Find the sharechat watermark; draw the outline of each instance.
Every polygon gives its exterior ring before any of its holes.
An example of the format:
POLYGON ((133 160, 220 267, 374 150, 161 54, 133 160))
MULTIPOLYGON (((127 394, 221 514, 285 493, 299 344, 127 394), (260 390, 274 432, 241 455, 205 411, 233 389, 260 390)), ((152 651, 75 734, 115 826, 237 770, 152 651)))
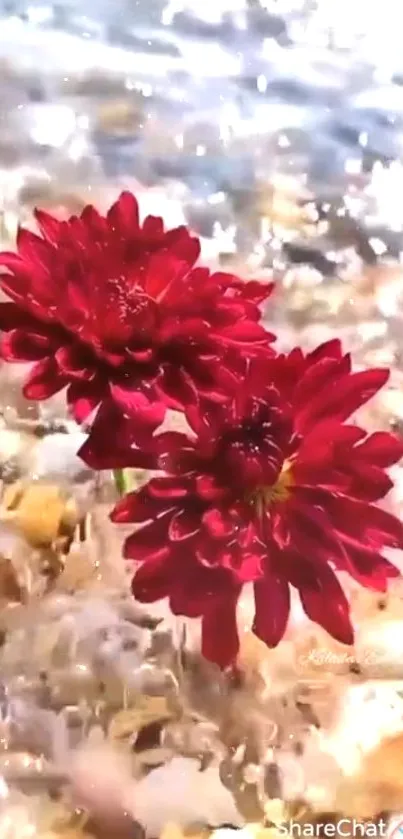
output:
MULTIPOLYGON (((339 837, 343 839, 363 839, 377 836, 381 839, 403 839, 403 821, 397 817, 391 820, 381 817, 372 821, 363 821, 353 818, 341 818, 337 821, 325 821, 324 816, 322 821, 306 822, 299 822, 292 820, 279 824, 271 824, 270 831, 274 838, 275 835, 298 839, 306 837, 317 837, 317 839, 335 839, 339 837)), ((256 831, 251 829, 251 824, 239 829, 226 827, 218 828, 213 835, 217 839, 256 839, 256 831)))
POLYGON ((291 821, 283 825, 277 825, 277 831, 280 836, 296 837, 295 839, 306 837, 318 837, 318 839, 332 839, 350 837, 357 837, 357 839, 365 839, 365 837, 385 837, 385 839, 403 839, 403 823, 401 822, 392 825, 383 818, 373 821, 362 822, 355 819, 342 818, 336 822, 326 822, 302 823, 291 821))

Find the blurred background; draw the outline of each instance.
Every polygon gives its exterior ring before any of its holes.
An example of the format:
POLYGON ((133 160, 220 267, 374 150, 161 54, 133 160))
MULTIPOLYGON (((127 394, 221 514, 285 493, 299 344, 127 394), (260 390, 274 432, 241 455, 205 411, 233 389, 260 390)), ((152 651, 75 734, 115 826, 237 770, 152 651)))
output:
MULTIPOLYGON (((273 272, 286 293, 287 325, 305 333, 313 322, 325 329, 345 328, 347 341, 359 353, 363 345, 388 363, 398 361, 400 278, 403 214, 403 64, 401 45, 403 10, 391 0, 372 5, 359 0, 144 0, 62 0, 58 2, 0 0, 0 206, 2 243, 14 238, 17 220, 27 220, 35 204, 62 214, 76 212, 89 200, 104 207, 123 186, 140 191, 145 211, 163 214, 169 226, 185 221, 203 238, 203 257, 246 273, 273 272)), ((280 292, 270 317, 283 320, 284 300, 280 292)))
MULTIPOLYGON (((284 348, 300 343, 307 348, 340 335, 356 366, 390 366, 389 385, 362 412, 362 425, 369 429, 390 428, 403 434, 403 51, 403 9, 397 0, 183 0, 0 0, 0 248, 13 248, 18 224, 33 225, 32 208, 41 206, 59 217, 79 213, 88 202, 105 210, 123 188, 137 193, 142 213, 162 215, 168 228, 186 222, 201 239, 203 261, 247 276, 274 277, 277 287, 264 316, 284 348)), ((145 839, 133 822, 146 826, 148 838, 185 839, 183 832, 162 832, 166 823, 202 823, 208 830, 186 837, 209 839, 213 826, 261 822, 267 803, 305 801, 311 806, 360 817, 403 812, 403 590, 400 582, 386 597, 349 588, 358 632, 353 658, 296 612, 285 642, 271 653, 251 634, 251 598, 247 592, 241 611, 242 651, 239 662, 242 690, 209 669, 201 657, 198 621, 185 628, 159 603, 151 614, 141 611, 129 592, 130 567, 121 560, 122 533, 108 521, 115 493, 110 473, 99 479, 75 457, 83 435, 67 418, 64 395, 43 403, 28 403, 21 397, 21 367, 4 364, 0 374, 0 839, 145 839), (357 784, 339 800, 338 784, 342 770, 357 784), (373 762, 365 763, 368 751, 379 746, 373 762), (246 746, 239 764, 235 746, 246 746)), ((394 487, 386 504, 398 515, 403 515, 403 467, 393 468, 394 487)))
POLYGON ((403 63, 401 41, 403 10, 390 0, 372 5, 359 0, 153 0, 61 0, 57 2, 2 0, 0 7, 0 190, 3 213, 36 203, 69 204, 70 211, 91 193, 137 180, 146 187, 162 187, 173 217, 183 212, 187 221, 205 240, 214 240, 222 260, 237 255, 260 265, 307 264, 332 277, 355 257, 367 264, 400 259, 402 218, 403 63))

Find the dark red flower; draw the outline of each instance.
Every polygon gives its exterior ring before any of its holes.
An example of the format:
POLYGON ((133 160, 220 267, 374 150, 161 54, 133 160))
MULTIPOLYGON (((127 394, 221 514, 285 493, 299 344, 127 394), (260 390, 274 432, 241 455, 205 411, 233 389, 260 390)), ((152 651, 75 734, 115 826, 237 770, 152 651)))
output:
POLYGON ((154 437, 154 456, 168 475, 153 479, 137 493, 129 494, 118 503, 112 515, 113 521, 142 524, 125 542, 125 556, 141 563, 134 576, 133 593, 143 603, 169 597, 172 613, 201 618, 204 656, 226 667, 237 655, 236 605, 243 583, 254 583, 255 609, 254 632, 270 647, 276 646, 285 631, 290 609, 290 585, 298 590, 305 613, 340 641, 349 644, 353 641, 348 601, 334 571, 345 571, 363 585, 383 592, 389 577, 398 576, 396 568, 382 555, 383 548, 403 548, 403 526, 395 517, 373 503, 384 497, 392 483, 384 470, 403 456, 403 443, 391 434, 382 432, 369 435, 356 425, 344 421, 378 391, 388 378, 388 371, 383 369, 352 373, 349 355, 342 355, 339 341, 333 341, 305 356, 300 349, 265 362, 252 361, 243 386, 229 403, 207 407, 203 412, 191 408, 187 415, 195 437, 167 431, 154 437))
POLYGON ((271 286, 254 282, 245 283, 233 276, 193 267, 199 253, 199 243, 184 226, 165 233, 161 218, 148 217, 140 226, 137 201, 130 193, 123 193, 104 218, 91 206, 86 207, 81 215, 62 222, 41 211, 35 213, 42 237, 23 229, 18 234, 18 253, 0 253, 0 264, 9 271, 0 275, 0 286, 12 301, 0 303, 0 329, 6 332, 1 341, 1 356, 8 361, 36 362, 24 386, 25 397, 41 401, 67 387, 67 399, 75 418, 81 423, 102 403, 103 412, 99 419, 101 437, 106 416, 109 444, 111 421, 117 405, 124 413, 134 413, 139 430, 150 426, 150 402, 154 403, 152 423, 161 415, 161 406, 182 407, 199 395, 217 399, 238 357, 267 345, 271 338, 258 323, 260 312, 258 304, 270 294, 271 286))

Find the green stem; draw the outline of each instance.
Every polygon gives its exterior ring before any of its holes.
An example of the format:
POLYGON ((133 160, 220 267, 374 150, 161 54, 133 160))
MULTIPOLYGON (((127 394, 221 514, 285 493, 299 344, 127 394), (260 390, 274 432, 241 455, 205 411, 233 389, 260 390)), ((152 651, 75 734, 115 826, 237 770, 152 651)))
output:
POLYGON ((114 469, 113 474, 115 485, 119 496, 125 495, 130 489, 130 478, 128 472, 123 469, 114 469))

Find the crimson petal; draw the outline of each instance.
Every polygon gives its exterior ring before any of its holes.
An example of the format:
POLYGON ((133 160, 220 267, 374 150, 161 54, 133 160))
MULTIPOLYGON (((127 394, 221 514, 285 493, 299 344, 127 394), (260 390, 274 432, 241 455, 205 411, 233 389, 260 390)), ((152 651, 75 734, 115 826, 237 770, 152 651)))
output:
POLYGON ((132 582, 132 593, 137 600, 143 603, 151 603, 162 599, 168 596, 170 591, 173 575, 172 567, 168 560, 168 549, 163 548, 149 561, 138 568, 132 582))
POLYGON ((110 514, 110 519, 115 523, 123 524, 132 523, 142 523, 154 519, 160 511, 160 503, 148 495, 147 486, 141 489, 129 493, 119 500, 110 514))
POLYGON ((144 234, 152 238, 157 237, 155 238, 162 237, 164 229, 163 221, 161 217, 149 215, 144 220, 143 224, 143 228, 144 234))
POLYGON ((202 618, 202 653, 206 659, 215 663, 223 670, 236 660, 239 650, 239 641, 236 617, 236 606, 239 592, 233 594, 229 592, 227 596, 219 600, 212 606, 208 610, 202 618))
POLYGON ((20 329, 14 329, 2 336, 0 348, 1 357, 5 360, 10 362, 25 361, 38 361, 44 359, 50 354, 52 347, 51 342, 47 336, 23 331, 20 329))
POLYGON ((91 426, 89 438, 78 454, 90 467, 96 469, 137 468, 151 469, 156 467, 155 457, 152 450, 146 446, 150 436, 149 431, 125 418, 116 405, 111 399, 104 399, 91 426), (111 430, 113 430, 113 436, 111 442, 111 430))
POLYGON ((306 372, 302 377, 296 388, 294 396, 294 403, 301 409, 305 406, 310 404, 311 400, 319 394, 319 392, 328 387, 330 382, 340 377, 343 372, 342 365, 342 360, 338 360, 331 358, 323 358, 315 364, 308 368, 306 372))
POLYGON ((58 242, 60 235, 61 222, 43 210, 35 209, 34 211, 34 215, 40 230, 44 238, 51 243, 55 244, 58 242))
POLYGON ((351 645, 354 641, 354 633, 350 618, 349 604, 342 588, 332 570, 325 564, 313 567, 306 563, 302 562, 299 570, 297 583, 303 608, 310 619, 320 625, 334 638, 344 644, 351 645))
POLYGON ((371 369, 339 378, 326 390, 321 392, 313 399, 298 417, 298 431, 303 434, 314 424, 323 419, 330 416, 341 421, 346 419, 374 396, 385 384, 389 377, 389 371, 385 369, 371 369))
POLYGON ((111 395, 123 412, 134 419, 138 425, 152 432, 163 422, 166 410, 165 406, 160 402, 150 402, 145 395, 138 390, 129 390, 117 385, 111 384, 111 395))
POLYGON ((267 300, 271 295, 274 289, 275 285, 274 283, 254 280, 248 281, 243 280, 238 284, 236 285, 238 293, 248 300, 253 300, 254 304, 259 304, 267 300))
POLYGON ((377 432, 369 436, 356 450, 359 455, 378 467, 385 468, 391 467, 395 463, 403 457, 403 440, 388 432, 377 432))
POLYGON ((318 361, 324 358, 331 358, 340 359, 342 356, 342 345, 340 339, 332 339, 320 345, 314 350, 308 354, 307 358, 311 361, 316 363, 318 361))
POLYGON ((183 259, 190 267, 196 262, 200 254, 201 247, 199 239, 189 235, 189 231, 187 227, 183 225, 174 229, 167 231, 165 235, 165 240, 166 246, 174 252, 179 259, 183 259))
POLYGON ((294 545, 298 546, 298 550, 304 555, 311 558, 317 564, 321 561, 325 562, 334 561, 343 562, 345 553, 343 546, 338 537, 336 531, 332 528, 330 519, 325 510, 315 506, 310 506, 301 501, 303 490, 301 490, 293 501, 293 505, 289 517, 289 529, 292 536, 292 541, 294 545))
POLYGON ((229 516, 224 515, 223 511, 217 508, 212 507, 204 513, 202 518, 203 524, 211 538, 219 540, 225 540, 234 532, 234 526, 229 516))
POLYGON ((345 569, 352 577, 366 587, 376 591, 384 592, 387 587, 387 583, 389 579, 400 577, 399 569, 376 551, 350 538, 343 536, 343 540, 345 544, 349 562, 345 569))
POLYGON ((139 214, 138 203, 135 197, 127 191, 124 191, 108 211, 107 216, 108 221, 112 229, 121 234, 132 236, 139 230, 139 214))
POLYGON ((94 379, 91 383, 78 381, 71 383, 67 392, 67 400, 69 408, 74 418, 79 425, 86 421, 97 407, 105 395, 105 388, 99 379, 94 379))
MULTIPOLYGON (((253 552, 243 549, 242 545, 233 544, 229 546, 228 550, 222 550, 215 542, 216 559, 212 564, 218 564, 218 559, 221 566, 231 572, 237 583, 242 584, 253 582, 261 578, 263 573, 262 568, 262 557, 260 552, 253 552)), ((200 562, 203 560, 201 554, 197 554, 200 562)), ((214 553, 210 558, 210 563, 214 556, 214 553)))
POLYGON ((206 475, 198 475, 196 479, 196 491, 199 497, 207 501, 216 502, 225 498, 228 493, 227 489, 219 485, 216 478, 214 476, 206 475))
POLYGON ((167 459, 172 458, 174 459, 182 453, 184 449, 189 449, 191 443, 187 435, 181 432, 172 431, 158 433, 154 436, 153 441, 154 450, 157 455, 166 462, 167 459))
POLYGON ((128 448, 110 445, 110 429, 105 431, 95 426, 95 432, 93 428, 88 438, 78 452, 78 456, 86 463, 88 467, 94 470, 121 469, 130 468, 145 469, 149 470, 155 468, 155 460, 151 452, 145 451, 139 448, 132 447, 128 448))
POLYGON ((194 384, 188 374, 178 366, 173 368, 166 366, 157 383, 157 388, 166 404, 174 410, 180 410, 189 405, 197 402, 197 392, 194 384))
POLYGON ((95 378, 96 373, 92 365, 88 367, 86 363, 85 355, 78 347, 72 346, 62 346, 57 352, 55 357, 62 374, 83 381, 89 381, 95 378))
POLYGON ((341 532, 358 532, 364 534, 367 541, 375 547, 386 546, 398 549, 403 549, 403 523, 394 516, 381 508, 355 499, 338 497, 334 502, 333 514, 337 508, 339 527, 341 532))
POLYGON ((168 301, 171 295, 176 302, 179 294, 178 284, 183 276, 187 271, 187 267, 170 254, 163 252, 157 252, 152 255, 148 264, 147 271, 143 279, 144 287, 146 294, 158 301, 168 301))
POLYGON ((24 386, 23 391, 25 398, 32 400, 42 400, 47 399, 54 395, 64 388, 68 383, 68 379, 61 374, 54 358, 46 358, 35 365, 30 374, 24 386))
POLYGON ((259 580, 254 584, 255 616, 252 631, 270 648, 276 647, 285 633, 290 611, 290 591, 288 581, 277 573, 271 570, 267 570, 263 579, 259 580))
POLYGON ((123 555, 127 559, 132 559, 141 562, 145 562, 152 561, 153 557, 160 552, 163 547, 169 554, 170 550, 168 545, 167 532, 172 515, 172 511, 169 511, 164 515, 137 530, 128 537, 125 542, 123 555))
POLYGON ((393 486, 393 482, 389 476, 380 468, 369 463, 361 462, 351 462, 350 467, 352 478, 349 488, 349 493, 362 499, 363 500, 376 501, 384 497, 390 491, 393 486))
POLYGON ((196 535, 200 529, 200 515, 190 513, 185 509, 183 510, 179 510, 172 518, 169 526, 168 535, 171 542, 180 542, 185 541, 196 535))
POLYGON ((23 311, 19 306, 12 302, 0 302, 0 331, 8 331, 18 329, 31 331, 35 332, 38 328, 38 321, 28 313, 23 311))
POLYGON ((263 326, 252 321, 248 321, 240 321, 227 327, 223 328, 217 336, 219 340, 229 344, 235 344, 239 343, 252 344, 259 343, 264 344, 268 343, 267 334, 263 326))
POLYGON ((154 348, 149 348, 141 350, 131 350, 127 347, 127 353, 129 357, 140 364, 146 364, 152 360, 154 355, 154 348))
POLYGON ((154 498, 171 500, 185 498, 188 493, 188 487, 182 477, 162 477, 160 478, 155 478, 150 480, 147 486, 149 494, 154 498))
POLYGON ((17 234, 17 244, 19 255, 24 259, 28 261, 32 261, 34 264, 43 262, 46 264, 48 260, 49 250, 48 245, 41 237, 29 230, 22 227, 19 227, 17 234))
POLYGON ((102 241, 107 231, 107 225, 105 220, 92 205, 87 205, 83 210, 81 214, 81 219, 84 223, 90 236, 93 241, 102 241))

